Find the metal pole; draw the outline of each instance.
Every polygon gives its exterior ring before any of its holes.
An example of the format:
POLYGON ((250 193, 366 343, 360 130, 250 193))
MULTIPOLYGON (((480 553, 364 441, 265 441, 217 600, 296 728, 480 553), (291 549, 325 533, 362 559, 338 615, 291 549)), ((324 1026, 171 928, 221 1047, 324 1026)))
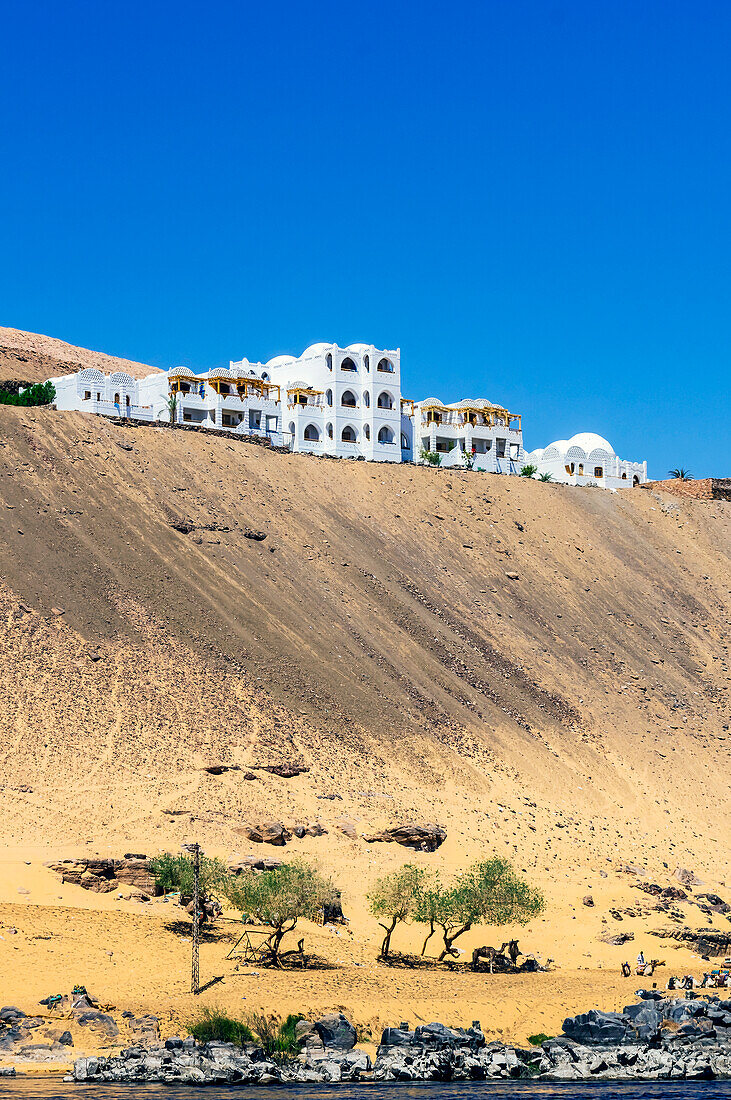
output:
POLYGON ((199 925, 200 917, 199 894, 200 866, 200 845, 196 842, 192 847, 194 864, 193 921, 192 950, 192 965, 191 992, 197 995, 199 991, 199 925))

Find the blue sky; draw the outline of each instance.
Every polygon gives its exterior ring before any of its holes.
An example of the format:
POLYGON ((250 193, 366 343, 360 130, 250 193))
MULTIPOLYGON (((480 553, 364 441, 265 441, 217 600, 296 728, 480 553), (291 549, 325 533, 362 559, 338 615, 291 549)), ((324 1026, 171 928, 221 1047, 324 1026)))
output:
POLYGON ((731 6, 727 2, 510 0, 343 3, 157 2, 30 2, 4 6, 0 98, 3 156, 0 180, 0 322, 161 366, 184 363, 198 370, 244 356, 262 360, 324 339, 401 348, 404 393, 409 396, 486 396, 522 413, 527 448, 588 429, 609 437, 623 458, 648 458, 652 476, 681 464, 698 475, 731 475, 731 66, 731 6))

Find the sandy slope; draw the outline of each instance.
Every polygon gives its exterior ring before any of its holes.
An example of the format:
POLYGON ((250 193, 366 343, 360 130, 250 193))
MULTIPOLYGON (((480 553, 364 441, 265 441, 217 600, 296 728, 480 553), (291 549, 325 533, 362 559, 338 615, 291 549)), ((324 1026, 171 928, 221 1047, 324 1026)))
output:
POLYGON ((51 337, 0 326, 0 381, 44 382, 50 377, 58 377, 90 367, 109 373, 122 370, 135 378, 142 378, 156 372, 158 368, 75 346, 51 337))
MULTIPOLYGON (((665 886, 676 864, 692 867, 712 891, 728 897, 729 602, 731 505, 666 499, 642 490, 618 495, 475 474, 288 456, 183 430, 122 428, 79 414, 5 408, 0 427, 0 664, 6 699, 0 715, 0 812, 6 846, 0 870, 1 923, 45 922, 60 937, 76 906, 85 906, 82 929, 55 951, 24 934, 0 942, 0 956, 13 961, 6 1003, 43 961, 45 982, 97 984, 99 995, 167 1010, 172 990, 185 990, 184 952, 157 904, 147 907, 59 885, 42 860, 71 854, 158 850, 195 837, 209 850, 232 856, 261 851, 242 837, 241 826, 264 817, 325 823, 327 836, 293 841, 286 850, 318 859, 340 884, 354 935, 335 941, 308 926, 310 946, 341 963, 338 970, 256 982, 245 1003, 266 1008, 348 1005, 362 1021, 422 1015, 447 1019, 450 995, 459 1018, 494 1026, 498 1000, 506 1029, 548 1030, 540 1021, 588 1006, 579 991, 602 990, 618 1004, 625 995, 615 968, 640 948, 686 971, 692 959, 646 934, 669 923, 618 864, 629 859, 665 886), (562 966, 539 987, 464 976, 452 994, 451 977, 386 971, 372 963, 379 930, 366 911, 365 893, 375 877, 409 859, 450 873, 478 855, 504 852, 547 891, 547 917, 521 932, 521 944, 562 966), (395 846, 366 844, 363 832, 414 817, 445 824, 449 838, 436 854, 414 856, 395 846), (293 779, 204 772, 206 762, 248 766, 299 759, 311 770, 293 779), (596 940, 605 931, 634 930, 635 942, 620 949, 596 940), (101 939, 112 942, 115 969, 106 976, 95 961, 101 939), (608 909, 643 902, 642 914, 617 922, 608 909), (119 959, 139 955, 143 943, 148 953, 134 971, 119 959), (246 528, 266 531, 263 543, 244 538, 246 528), (172 526, 183 519, 197 528, 185 535, 172 526)), ((246 979, 233 976, 212 944, 207 973, 230 975, 205 995, 239 1004, 246 979)), ((463 945, 501 942, 501 930, 479 929, 463 945)), ((697 906, 684 906, 687 927, 711 927, 697 906)), ((396 947, 418 947, 419 929, 399 933, 396 947)))

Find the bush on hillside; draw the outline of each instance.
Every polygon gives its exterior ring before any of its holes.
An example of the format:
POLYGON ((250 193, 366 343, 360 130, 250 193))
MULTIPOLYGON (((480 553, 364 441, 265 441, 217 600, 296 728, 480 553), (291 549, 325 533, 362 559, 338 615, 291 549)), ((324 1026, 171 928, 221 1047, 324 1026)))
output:
POLYGON ((217 1007, 202 1006, 198 1016, 186 1024, 189 1032, 197 1041, 202 1042, 216 1041, 233 1043, 242 1046, 246 1043, 256 1041, 256 1036, 248 1025, 243 1021, 227 1015, 223 1010, 217 1007))
POLYGON ((55 387, 49 382, 39 384, 34 384, 27 388, 21 393, 16 394, 6 390, 0 390, 0 404, 24 407, 31 407, 51 404, 55 400, 56 392, 55 387))

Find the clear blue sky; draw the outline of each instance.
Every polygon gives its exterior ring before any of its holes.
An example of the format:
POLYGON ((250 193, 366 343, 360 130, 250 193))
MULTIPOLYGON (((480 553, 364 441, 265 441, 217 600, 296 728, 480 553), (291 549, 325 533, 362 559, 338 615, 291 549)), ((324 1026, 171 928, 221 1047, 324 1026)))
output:
POLYGON ((161 366, 185 363, 197 371, 242 356, 263 360, 322 339, 401 348, 405 395, 485 396, 523 414, 527 448, 587 429, 608 436, 623 458, 648 458, 652 476, 682 464, 697 475, 731 475, 731 65, 731 5, 725 0, 526 0, 319 2, 90 2, 34 0, 3 7, 0 198, 0 322, 161 366))

